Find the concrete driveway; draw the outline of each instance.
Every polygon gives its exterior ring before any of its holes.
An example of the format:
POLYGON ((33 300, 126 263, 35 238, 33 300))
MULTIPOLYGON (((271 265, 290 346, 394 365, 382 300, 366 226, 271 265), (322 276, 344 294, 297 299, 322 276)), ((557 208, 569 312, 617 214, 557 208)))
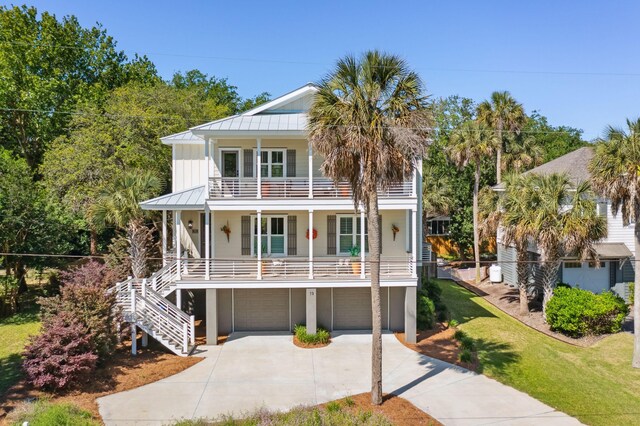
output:
MULTIPOLYGON (((329 347, 311 350, 294 347, 290 334, 250 334, 234 333, 223 346, 201 347, 203 361, 176 375, 136 389, 98 399, 100 413, 106 425, 148 425, 169 424, 176 419, 215 418, 225 414, 240 414, 263 406, 271 410, 286 410, 298 405, 312 405, 367 391, 370 387, 370 334, 335 334, 329 347)), ((578 421, 520 392, 488 378, 450 364, 421 355, 405 347, 391 334, 383 335, 383 392, 402 396, 446 425, 482 425, 499 423, 513 425, 578 425, 578 421)))

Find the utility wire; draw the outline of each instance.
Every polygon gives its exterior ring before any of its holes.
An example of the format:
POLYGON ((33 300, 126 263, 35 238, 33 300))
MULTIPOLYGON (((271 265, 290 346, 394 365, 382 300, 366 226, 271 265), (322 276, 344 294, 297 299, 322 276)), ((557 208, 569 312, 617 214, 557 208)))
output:
MULTIPOLYGON (((159 115, 139 115, 100 113, 93 113, 85 111, 66 111, 39 109, 14 108, 0 107, 0 111, 13 112, 20 112, 49 114, 60 114, 81 116, 94 117, 103 117, 115 119, 120 118, 145 119, 182 120, 195 120, 179 116, 159 115)), ((420 127, 388 126, 382 126, 385 128, 392 128, 413 130, 426 131, 457 132, 462 130, 456 127, 440 127, 436 126, 420 127)), ((520 134, 573 134, 573 132, 566 130, 549 131, 527 130, 522 130, 518 131, 503 129, 501 133, 520 134)), ((349 129, 359 128, 365 126, 345 125, 327 125, 323 127, 340 128, 351 128, 349 129)), ((215 119, 205 119, 205 123, 220 120, 220 117, 215 119)), ((491 129, 496 132, 498 130, 491 129)))
MULTIPOLYGON (((580 71, 535 70, 492 69, 450 68, 428 67, 415 68, 426 71, 447 72, 482 73, 518 74, 539 75, 593 76, 634 77, 640 77, 640 73, 626 72, 602 72, 580 71)), ((317 65, 326 66, 327 64, 322 62, 279 59, 256 58, 242 57, 214 56, 204 55, 194 55, 179 53, 153 52, 142 53, 134 52, 134 54, 141 57, 146 56, 163 56, 187 58, 258 63, 270 63, 290 65, 317 65)), ((36 47, 47 47, 76 50, 88 50, 88 47, 47 43, 33 43, 17 41, 4 40, 0 40, 0 43, 36 47)))

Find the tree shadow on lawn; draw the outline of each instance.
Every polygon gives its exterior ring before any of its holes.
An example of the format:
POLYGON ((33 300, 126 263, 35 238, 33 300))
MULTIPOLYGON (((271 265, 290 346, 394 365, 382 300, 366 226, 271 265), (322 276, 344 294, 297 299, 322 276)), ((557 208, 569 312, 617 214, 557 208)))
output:
POLYGON ((17 313, 5 318, 0 318, 0 326, 7 325, 24 325, 22 324, 40 322, 39 311, 36 307, 32 307, 28 309, 17 313))
POLYGON ((507 367, 520 361, 521 357, 520 354, 513 350, 511 345, 506 343, 493 341, 481 338, 479 339, 474 339, 477 350, 478 361, 474 367, 475 371, 482 374, 488 366, 493 371, 501 374, 505 373, 507 367))
POLYGON ((4 392, 22 377, 21 364, 22 359, 20 354, 13 353, 1 358, 0 359, 0 400, 4 392))

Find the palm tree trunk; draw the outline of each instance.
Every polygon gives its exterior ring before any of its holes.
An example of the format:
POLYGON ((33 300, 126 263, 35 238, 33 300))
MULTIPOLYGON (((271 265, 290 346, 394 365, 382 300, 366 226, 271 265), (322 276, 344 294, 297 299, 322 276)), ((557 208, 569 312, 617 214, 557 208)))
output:
POLYGON ((542 307, 544 320, 546 321, 546 307, 548 302, 551 298, 556 285, 558 276, 558 272, 560 265, 560 259, 555 255, 554 258, 544 262, 543 269, 543 303, 542 307))
POLYGON ((127 227, 127 237, 129 244, 129 253, 131 261, 132 273, 135 278, 142 278, 145 276, 147 269, 147 245, 149 238, 148 230, 142 222, 138 218, 130 221, 127 227))
POLYGON ((640 221, 636 220, 634 228, 635 238, 635 254, 634 258, 635 262, 634 298, 633 314, 634 324, 634 348, 632 360, 632 368, 640 368, 640 221))
POLYGON ((94 227, 90 227, 90 255, 95 257, 98 253, 97 252, 97 233, 94 227))
POLYGON ((518 285, 519 289, 519 312, 522 316, 528 314, 529 310, 527 289, 529 277, 529 268, 527 262, 527 252, 526 247, 519 247, 517 250, 517 265, 516 263, 518 285))
POLYGON ((478 217, 479 210, 478 205, 479 188, 480 180, 480 161, 476 165, 474 186, 473 199, 473 211, 474 245, 474 253, 476 274, 475 281, 476 284, 479 284, 481 280, 480 271, 480 263, 479 240, 478 217))
POLYGON ((502 134, 502 123, 499 123, 497 128, 498 146, 496 152, 496 184, 501 184, 501 170, 503 145, 502 134))
MULTIPOLYGON (((382 324, 380 280, 380 245, 381 233, 379 221, 377 193, 372 193, 370 197, 367 211, 369 243, 369 256, 371 275, 372 326, 372 373, 371 392, 372 404, 377 405, 382 404, 382 324)), ((360 249, 365 250, 365 246, 360 249)), ((362 228, 361 232, 365 232, 362 228)))

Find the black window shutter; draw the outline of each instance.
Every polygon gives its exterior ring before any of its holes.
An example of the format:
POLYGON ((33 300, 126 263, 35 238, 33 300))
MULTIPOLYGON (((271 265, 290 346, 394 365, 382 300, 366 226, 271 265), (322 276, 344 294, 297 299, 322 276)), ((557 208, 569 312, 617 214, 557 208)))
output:
POLYGON ((286 177, 296 177, 296 150, 288 150, 286 151, 287 157, 287 170, 286 177))
POLYGON ((244 177, 253 177, 253 150, 251 149, 244 149, 243 152, 244 171, 243 174, 244 177))
POLYGON ((241 255, 251 255, 251 231, 250 226, 251 220, 250 216, 241 216, 241 255))
POLYGON ((288 233, 287 242, 287 253, 289 256, 293 256, 297 255, 297 216, 288 216, 287 220, 288 224, 288 228, 287 233, 288 233))
POLYGON ((336 215, 327 215, 327 255, 336 255, 336 215))

